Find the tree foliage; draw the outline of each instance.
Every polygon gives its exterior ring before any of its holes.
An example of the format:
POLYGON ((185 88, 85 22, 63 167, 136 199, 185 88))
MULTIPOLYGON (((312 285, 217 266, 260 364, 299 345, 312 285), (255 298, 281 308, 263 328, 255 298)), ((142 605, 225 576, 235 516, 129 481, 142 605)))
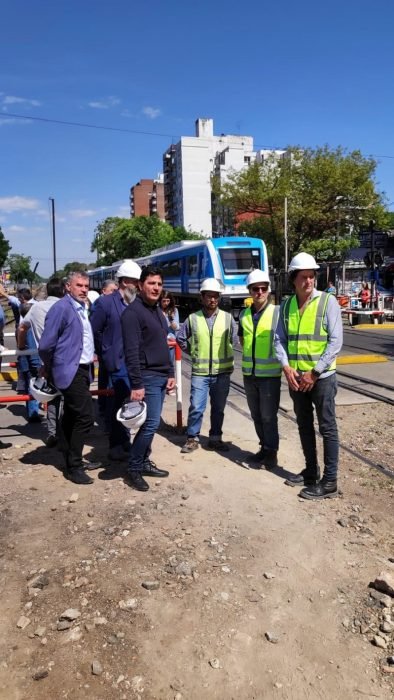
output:
POLYGON ((24 256, 20 254, 10 254, 7 260, 7 264, 10 270, 10 279, 19 284, 25 280, 30 284, 39 277, 31 270, 31 263, 32 259, 31 256, 24 256))
POLYGON ((85 271, 89 269, 89 266, 85 263, 75 261, 66 264, 62 269, 56 271, 51 277, 57 277, 62 278, 67 276, 70 272, 77 271, 85 271))
POLYGON ((175 228, 155 217, 140 216, 130 219, 126 219, 118 217, 109 217, 98 223, 90 250, 97 252, 97 264, 102 265, 109 265, 118 260, 126 258, 136 258, 148 255, 155 249, 181 240, 200 239, 200 235, 188 232, 183 227, 175 228))
POLYGON ((9 242, 5 237, 0 225, 0 267, 3 267, 6 260, 8 256, 10 250, 12 249, 10 245, 9 246, 9 242))
POLYGON ((356 243, 359 230, 368 226, 369 221, 373 219, 377 228, 384 228, 388 223, 384 203, 384 196, 376 190, 375 179, 376 161, 365 157, 358 151, 347 152, 341 147, 334 149, 326 146, 314 149, 289 148, 284 158, 279 160, 273 155, 261 163, 255 162, 245 170, 230 175, 228 181, 220 188, 219 197, 224 206, 231 207, 237 215, 245 212, 254 214, 257 219, 242 223, 242 229, 249 234, 264 238, 268 246, 271 258, 275 265, 283 264, 284 246, 284 204, 286 196, 288 203, 288 243, 290 256, 302 249, 314 253, 319 259, 340 259, 356 243))

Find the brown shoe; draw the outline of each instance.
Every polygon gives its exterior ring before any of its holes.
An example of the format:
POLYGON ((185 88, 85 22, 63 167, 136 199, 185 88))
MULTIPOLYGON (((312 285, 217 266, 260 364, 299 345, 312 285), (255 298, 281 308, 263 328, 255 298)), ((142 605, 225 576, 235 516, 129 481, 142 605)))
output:
POLYGON ((190 453, 199 448, 199 442, 196 438, 190 437, 188 438, 187 438, 186 442, 181 449, 181 453, 190 453))

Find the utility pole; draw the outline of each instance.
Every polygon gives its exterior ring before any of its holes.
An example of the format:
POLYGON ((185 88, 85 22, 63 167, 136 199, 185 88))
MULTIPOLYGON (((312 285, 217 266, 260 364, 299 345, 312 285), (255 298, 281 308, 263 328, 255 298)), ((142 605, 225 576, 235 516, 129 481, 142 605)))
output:
POLYGON ((369 225, 371 236, 371 285, 370 304, 370 308, 372 312, 374 305, 374 299, 375 277, 375 234, 374 225, 375 221, 371 220, 369 225))
POLYGON ((285 272, 287 272, 288 264, 288 200, 287 196, 285 196, 284 201, 284 241, 285 251, 284 249, 285 257, 285 272))
POLYGON ((49 200, 51 203, 51 210, 52 230, 53 252, 53 258, 54 274, 56 274, 57 265, 56 260, 56 242, 55 219, 55 202, 54 198, 50 197, 49 200))

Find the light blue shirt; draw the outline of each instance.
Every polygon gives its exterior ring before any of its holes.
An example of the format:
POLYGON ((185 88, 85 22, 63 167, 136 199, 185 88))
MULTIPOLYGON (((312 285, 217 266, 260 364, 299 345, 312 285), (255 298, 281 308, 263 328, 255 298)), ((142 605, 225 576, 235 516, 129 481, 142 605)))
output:
POLYGON ((90 322, 88 318, 88 311, 85 305, 76 300, 70 295, 76 310, 80 318, 83 329, 83 348, 79 363, 80 364, 89 364, 93 362, 94 356, 94 343, 93 334, 90 322))

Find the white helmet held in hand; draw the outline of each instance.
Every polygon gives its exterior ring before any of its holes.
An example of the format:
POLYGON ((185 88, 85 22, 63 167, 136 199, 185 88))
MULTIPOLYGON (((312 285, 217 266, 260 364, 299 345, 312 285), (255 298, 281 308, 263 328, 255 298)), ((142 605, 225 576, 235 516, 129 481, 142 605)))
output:
POLYGON ((91 304, 93 304, 99 297, 100 296, 98 292, 94 290, 89 290, 87 294, 87 296, 91 304))
POLYGON ((320 267, 313 256, 305 252, 301 252, 294 256, 291 261, 288 268, 288 272, 303 270, 315 270, 320 269, 320 267))
POLYGON ((207 278, 203 280, 203 281, 200 288, 200 293, 207 291, 222 293, 222 285, 219 280, 218 280, 214 278, 207 278))
POLYGON ((144 423, 146 419, 147 411, 146 403, 142 401, 125 401, 117 413, 117 420, 130 430, 135 433, 144 423))
POLYGON ((139 265, 134 260, 130 259, 125 259, 117 270, 116 275, 117 278, 125 277, 133 279, 139 280, 141 275, 141 269, 139 265))
POLYGON ((266 271, 258 269, 254 269, 248 276, 246 280, 246 286, 248 287, 251 285, 258 283, 265 283, 269 285, 270 283, 269 275, 266 271))
POLYGON ((51 401, 56 397, 61 395, 61 393, 55 386, 51 384, 43 377, 37 377, 31 379, 29 385, 29 391, 30 395, 34 397, 38 402, 43 403, 47 403, 51 401))

